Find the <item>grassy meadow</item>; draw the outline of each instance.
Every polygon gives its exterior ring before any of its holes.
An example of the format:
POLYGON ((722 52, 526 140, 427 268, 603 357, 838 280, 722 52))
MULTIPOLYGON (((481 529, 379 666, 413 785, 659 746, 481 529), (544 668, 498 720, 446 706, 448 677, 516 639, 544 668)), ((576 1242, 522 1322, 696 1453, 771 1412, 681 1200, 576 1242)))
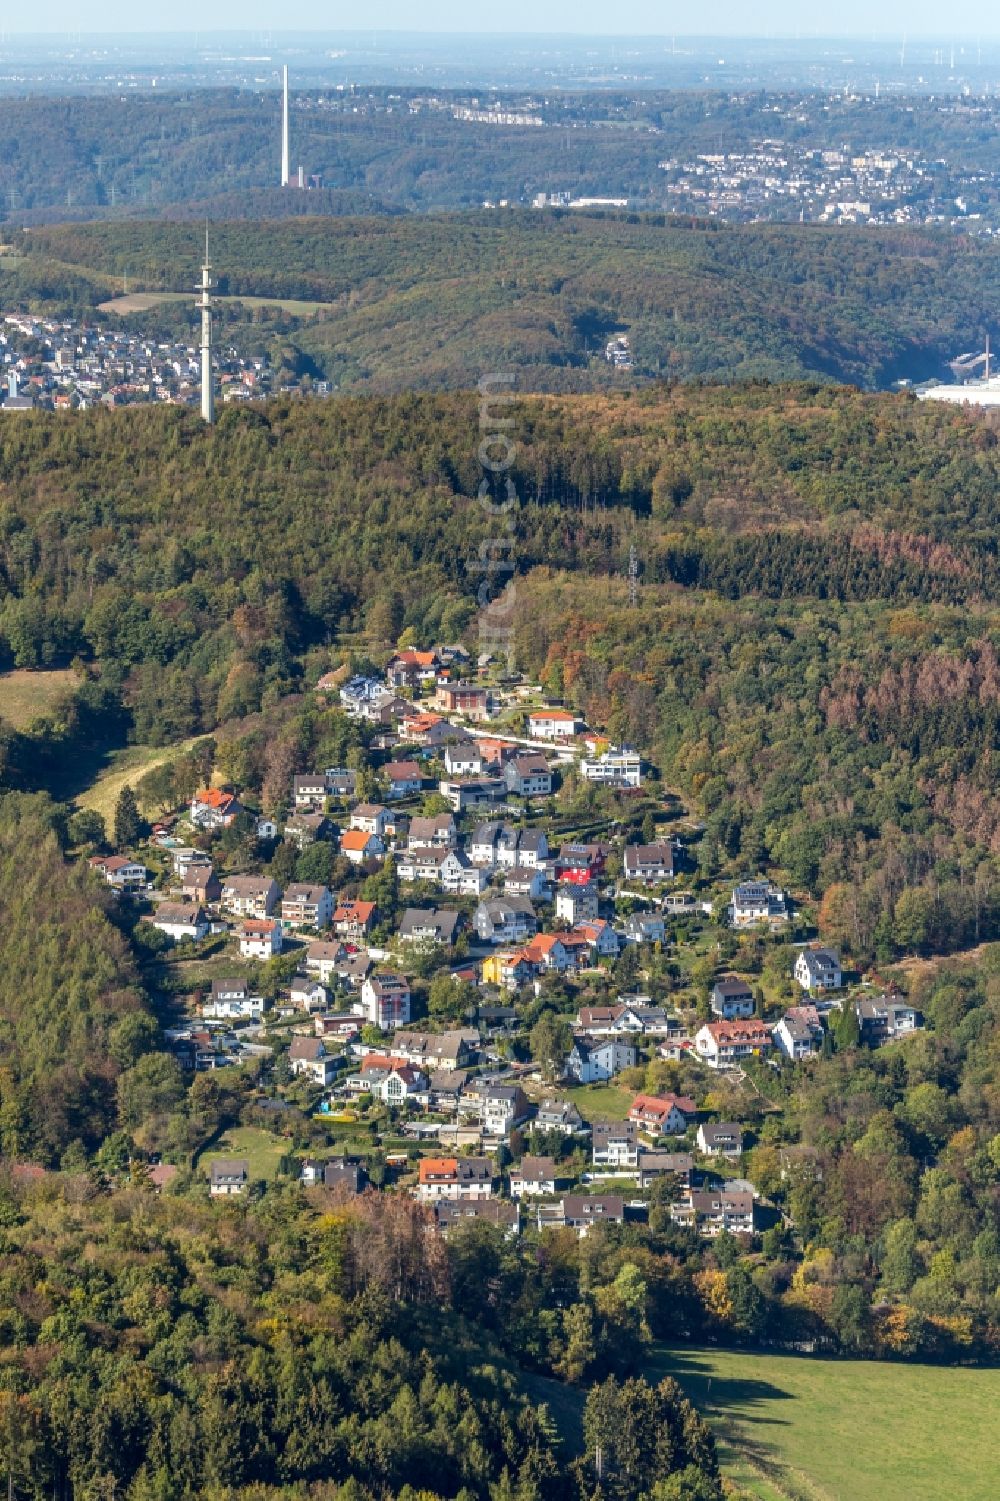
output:
POLYGON ((992 1501, 997 1489, 992 1433, 1000 1391, 1000 1370, 937 1367, 713 1350, 663 1349, 655 1356, 648 1373, 653 1380, 671 1374, 713 1423, 722 1448, 726 1473, 752 1495, 770 1501, 776 1496, 801 1501, 992 1501))

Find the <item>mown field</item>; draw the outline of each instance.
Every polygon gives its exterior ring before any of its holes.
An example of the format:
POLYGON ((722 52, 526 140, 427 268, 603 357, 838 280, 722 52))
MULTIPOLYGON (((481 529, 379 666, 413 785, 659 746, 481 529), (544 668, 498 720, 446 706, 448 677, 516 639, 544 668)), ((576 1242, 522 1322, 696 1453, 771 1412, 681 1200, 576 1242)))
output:
POLYGON ((976 1370, 721 1351, 660 1350, 650 1367, 649 1376, 673 1375, 714 1425, 723 1447, 727 1473, 767 1501, 778 1495, 804 1501, 990 1501, 998 1490, 992 1436, 1000 1393, 1000 1369, 976 1370))
POLYGON ((91 784, 75 798, 78 805, 101 814, 109 828, 113 825, 115 806, 122 789, 127 785, 134 785, 144 775, 167 761, 175 759, 194 746, 204 736, 195 736, 177 745, 158 747, 133 746, 111 754, 91 784))
POLYGON ((19 730, 27 729, 32 721, 51 712, 65 694, 71 691, 80 682, 77 674, 69 668, 46 671, 15 670, 0 674, 0 717, 19 730))

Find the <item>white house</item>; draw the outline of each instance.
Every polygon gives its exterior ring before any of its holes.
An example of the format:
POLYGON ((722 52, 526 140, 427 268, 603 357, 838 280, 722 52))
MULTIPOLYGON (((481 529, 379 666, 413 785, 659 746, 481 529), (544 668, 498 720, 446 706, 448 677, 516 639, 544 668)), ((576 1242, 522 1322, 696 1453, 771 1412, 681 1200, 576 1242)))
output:
POLYGON ((773 882, 761 878, 744 882, 734 888, 729 910, 731 922, 737 928, 749 927, 764 923, 775 927, 788 921, 788 912, 784 894, 773 882))
POLYGON ((203 910, 200 906, 166 902, 159 905, 154 913, 148 920, 152 925, 169 936, 176 942, 187 940, 199 940, 207 935, 210 930, 210 924, 203 910))
POLYGON ((368 861, 381 858, 385 853, 385 843, 379 835, 358 829, 350 829, 343 833, 340 840, 340 852, 352 863, 360 865, 368 861))
POLYGON ((582 882, 561 882, 557 888, 556 894, 555 913, 557 920, 564 921, 573 926, 582 921, 596 918, 598 914, 598 890, 596 881, 582 882))
POLYGON ((695 1035, 694 1042, 697 1056, 710 1067, 717 1068, 733 1067, 753 1057, 766 1055, 771 1046, 771 1027, 758 1020, 717 1021, 703 1025, 695 1035))
POLYGON ((646 844, 627 845, 624 852, 624 872, 626 880, 648 885, 655 885, 672 879, 674 872, 674 852, 672 844, 667 840, 646 844))
POLYGON ((582 1036, 575 1037, 573 1047, 567 1060, 567 1073, 582 1085, 605 1081, 627 1068, 635 1067, 637 1060, 637 1049, 633 1043, 617 1038, 595 1038, 582 1036))
POLYGON ((842 982, 842 973, 839 958, 835 951, 824 948, 806 948, 799 953, 794 968, 794 976, 803 989, 809 992, 840 989, 842 982))
POLYGON ((341 1065, 339 1059, 328 1054, 323 1038, 316 1037, 296 1036, 292 1039, 288 1056, 292 1073, 298 1076, 303 1075, 322 1087, 326 1087, 335 1077, 341 1065))
POLYGON ((580 763, 581 774, 586 781, 605 785, 635 789, 642 786, 642 763, 640 755, 629 747, 610 748, 597 758, 583 758, 580 763))
POLYGON ((134 890, 144 887, 149 879, 149 874, 144 864, 118 855, 92 857, 88 862, 91 868, 100 873, 108 885, 117 890, 134 890))
POLYGON ((375 836, 384 841, 394 820, 393 816, 385 806, 379 804, 363 803, 355 806, 350 812, 350 828, 375 836))
POLYGON ((282 952, 282 929, 279 922, 269 919, 247 919, 237 933, 241 957, 266 961, 282 952))
POLYGON ((361 990, 362 1013, 366 1021, 384 1031, 389 1031, 408 1024, 410 1020, 410 989, 404 976, 392 973, 381 973, 367 976, 361 990))
POLYGON ((328 927, 332 920, 334 905, 332 893, 326 886, 296 883, 286 889, 281 904, 281 920, 284 927, 291 928, 309 928, 318 930, 328 927))
POLYGON ((210 996, 202 1005, 202 1016, 207 1020, 259 1020, 263 1015, 265 1007, 264 998, 251 993, 247 982, 237 979, 213 980, 210 996))
POLYGON ((572 739, 583 726, 581 721, 572 713, 559 709, 547 709, 530 713, 528 720, 528 734, 532 738, 562 741, 572 739))
POLYGON ((712 1014, 725 1020, 747 1019, 753 1016, 755 1009, 755 1002, 753 993, 749 983, 739 977, 730 975, 718 979, 712 989, 710 1002, 712 1014))
POLYGON ((263 919, 272 914, 280 898, 280 889, 271 877, 251 875, 227 875, 223 882, 221 900, 222 906, 228 911, 239 917, 263 919))
POLYGON ((815 1005, 789 1008, 774 1029, 773 1036, 774 1044, 785 1056, 794 1061, 813 1055, 822 1047, 824 1036, 823 1026, 815 1005))
POLYGON ((592 1160, 594 1166, 614 1170, 638 1168, 640 1146, 639 1129, 635 1121, 620 1122, 596 1122, 592 1128, 592 1160))

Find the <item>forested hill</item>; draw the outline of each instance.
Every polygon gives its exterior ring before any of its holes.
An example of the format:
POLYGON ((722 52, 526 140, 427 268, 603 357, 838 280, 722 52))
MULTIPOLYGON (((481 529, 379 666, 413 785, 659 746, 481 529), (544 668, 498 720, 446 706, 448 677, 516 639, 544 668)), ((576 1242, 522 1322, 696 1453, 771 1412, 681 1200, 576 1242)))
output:
MULTIPOLYGON (((663 376, 717 380, 822 378, 875 388, 899 379, 943 375, 947 358, 978 344, 992 314, 1000 253, 995 243, 929 231, 788 226, 729 227, 682 219, 505 211, 403 218, 303 219, 217 225, 211 249, 223 294, 313 299, 316 315, 296 322, 288 338, 338 385, 387 390, 474 385, 485 369, 517 369, 528 389, 579 390, 663 376), (608 337, 623 332, 629 336, 636 370, 614 373, 603 356, 608 337)), ((91 304, 100 303, 128 277, 130 290, 185 292, 195 283, 204 245, 203 225, 130 222, 40 228, 18 235, 18 248, 27 253, 0 270, 0 294, 8 304, 58 305, 60 283, 65 281, 66 301, 78 307, 89 278, 91 304)), ((193 310, 164 306, 144 317, 193 319, 193 310)))
MULTIPOLYGON (((993 419, 964 411, 818 386, 714 388, 678 385, 610 397, 523 399, 513 409, 517 442, 514 553, 522 615, 519 662, 601 727, 639 744, 707 822, 706 869, 776 867, 799 889, 830 899, 855 952, 893 954, 923 942, 947 949, 1000 933, 1000 807, 993 770, 1000 747, 1000 448, 993 419), (641 565, 640 601, 631 610, 623 577, 633 542, 641 565), (903 891, 924 907, 919 925, 894 929, 903 891)), ((334 662, 382 661, 406 628, 419 640, 475 639, 477 559, 496 527, 474 498, 480 483, 478 406, 470 396, 413 396, 274 403, 225 413, 211 432, 193 414, 161 409, 0 420, 0 667, 81 664, 91 678, 52 722, 27 733, 0 729, 0 775, 11 786, 62 791, 79 749, 117 706, 125 729, 146 745, 217 731, 263 747, 270 719, 334 662)))

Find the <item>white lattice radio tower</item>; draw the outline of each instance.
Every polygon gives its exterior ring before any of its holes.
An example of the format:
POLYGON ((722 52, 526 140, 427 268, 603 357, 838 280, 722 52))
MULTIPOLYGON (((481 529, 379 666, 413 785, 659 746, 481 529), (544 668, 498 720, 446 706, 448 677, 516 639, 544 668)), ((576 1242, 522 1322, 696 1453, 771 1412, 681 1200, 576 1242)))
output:
POLYGON ((629 601, 630 607, 634 608, 638 605, 639 587, 639 562, 635 544, 631 543, 629 554, 628 578, 629 582, 629 601))

